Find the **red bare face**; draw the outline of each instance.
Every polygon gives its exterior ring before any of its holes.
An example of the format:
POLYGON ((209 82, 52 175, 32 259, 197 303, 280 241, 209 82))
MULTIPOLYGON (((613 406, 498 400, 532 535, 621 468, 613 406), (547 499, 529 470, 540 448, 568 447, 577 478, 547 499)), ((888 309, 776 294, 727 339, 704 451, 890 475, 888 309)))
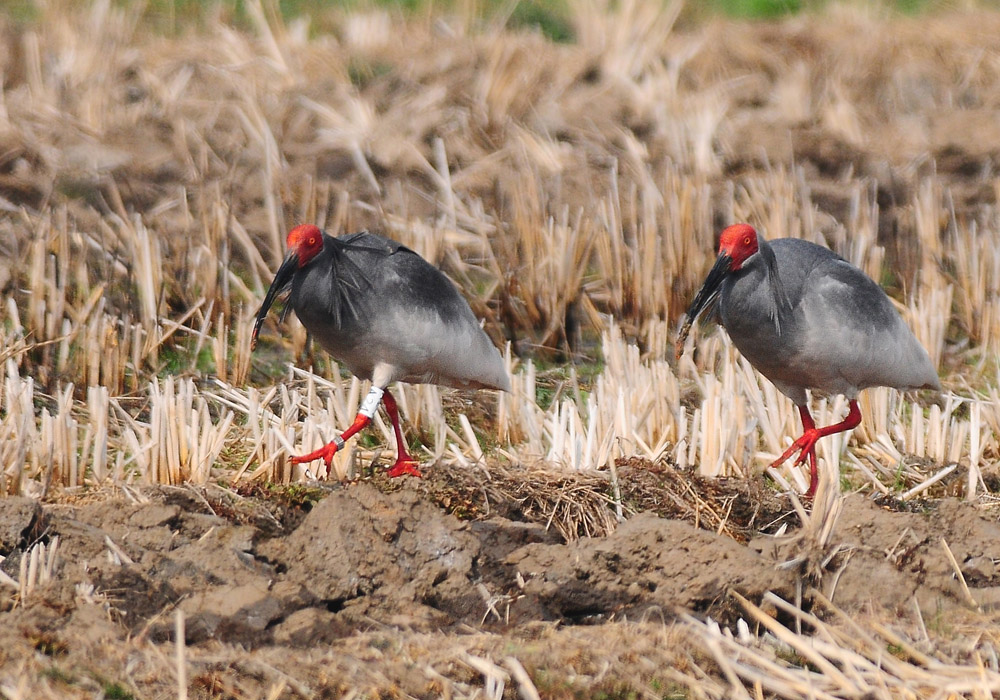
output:
POLYGON ((310 224, 304 224, 292 228, 287 235, 286 244, 289 251, 297 254, 299 267, 304 266, 323 249, 323 238, 321 230, 317 226, 310 224))
POLYGON ((730 270, 734 271, 739 270, 747 259, 758 251, 758 242, 756 230, 749 225, 740 223, 729 226, 721 232, 719 244, 719 255, 726 254, 732 259, 730 270))

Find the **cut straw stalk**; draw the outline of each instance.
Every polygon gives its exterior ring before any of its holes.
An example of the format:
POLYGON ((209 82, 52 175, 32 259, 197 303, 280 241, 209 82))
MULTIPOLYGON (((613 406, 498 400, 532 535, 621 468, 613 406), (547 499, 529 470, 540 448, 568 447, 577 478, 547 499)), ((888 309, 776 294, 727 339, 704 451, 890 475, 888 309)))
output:
MULTIPOLYGON (((721 368, 719 374, 696 374, 708 398, 692 416, 679 407, 680 382, 664 361, 641 358, 636 347, 625 342, 614 327, 603 338, 604 368, 582 406, 569 396, 583 396, 579 384, 571 383, 564 397, 543 410, 534 401, 535 374, 531 362, 515 373, 513 394, 500 398, 500 433, 518 441, 503 448, 509 458, 522 461, 540 458, 576 470, 599 468, 618 458, 640 454, 654 460, 664 456, 697 462, 705 475, 743 474, 750 454, 774 458, 758 448, 760 426, 764 435, 793 435, 798 430, 790 403, 781 398, 731 350, 712 350, 720 341, 711 338, 706 347, 721 368), (768 410, 773 400, 781 411, 768 410)), ((129 420, 121 427, 106 420, 112 409, 121 416, 122 407, 102 390, 91 394, 86 406, 73 403, 69 388, 60 393, 59 420, 43 411, 38 429, 45 434, 27 462, 31 479, 42 479, 42 465, 56 464, 55 483, 65 485, 109 477, 109 461, 114 453, 117 465, 138 469, 140 479, 172 483, 207 480, 224 445, 250 430, 252 451, 264 470, 254 469, 255 476, 275 475, 270 469, 284 470, 282 456, 325 443, 331 432, 351 422, 363 389, 358 381, 327 380, 295 367, 291 375, 304 383, 301 391, 285 394, 281 410, 273 411, 251 401, 247 392, 221 382, 222 393, 204 392, 189 380, 150 384, 150 422, 129 420), (218 396, 228 407, 217 420, 209 415, 206 399, 218 396), (233 406, 249 417, 252 427, 234 429, 233 406), (36 451, 39 444, 55 445, 52 460, 36 451), (289 441, 289 430, 302 429, 302 442, 289 441), (80 424, 73 414, 78 411, 91 416, 80 424)), ((437 460, 448 454, 463 464, 483 459, 473 425, 465 424, 460 433, 450 432, 440 394, 434 387, 397 388, 405 418, 435 439, 427 457, 437 460)), ((958 402, 949 398, 943 412, 933 406, 925 423, 916 404, 909 408, 915 422, 898 433, 927 437, 913 441, 926 446, 929 455, 968 455, 970 422, 954 417, 958 402)), ((16 378, 16 365, 4 399, 17 409, 6 420, 34 420, 30 385, 16 378), (22 386, 19 400, 9 389, 22 386)), ((886 390, 871 390, 872 404, 892 407, 893 421, 905 423, 904 403, 885 401, 886 390)), ((833 422, 843 405, 819 403, 816 415, 821 422, 833 422)), ((344 451, 334 467, 340 478, 353 470, 354 452, 344 451)), ((838 448, 832 442, 821 449, 823 463, 838 462, 838 448)), ((893 444, 880 438, 865 447, 877 451, 893 444)), ((387 441, 392 438, 388 426, 380 419, 375 422, 387 441)), ((899 459, 895 450, 887 458, 899 459)))
MULTIPOLYGON (((675 318, 710 262, 715 215, 758 221, 771 234, 801 236, 825 242, 879 280, 884 260, 895 266, 919 335, 937 357, 947 328, 955 320, 980 358, 1000 344, 993 299, 1000 284, 995 210, 964 218, 937 174, 916 177, 906 205, 913 215, 901 261, 876 246, 881 214, 873 184, 854 180, 845 185, 849 206, 838 224, 818 210, 809 168, 770 163, 717 186, 713 175, 726 158, 741 109, 717 78, 712 50, 672 30, 679 9, 640 2, 573 8, 582 62, 545 43, 500 32, 480 46, 462 34, 426 66, 393 43, 369 38, 340 48, 312 40, 265 13, 256 15, 254 36, 218 26, 216 42, 144 42, 136 32, 139 14, 101 5, 64 15, 51 11, 24 38, 25 77, 12 83, 0 111, 18 151, 50 183, 79 170, 83 181, 104 183, 78 201, 10 217, 9 225, 24 257, 16 288, 31 291, 8 299, 5 322, 36 342, 61 341, 17 362, 20 376, 35 376, 53 397, 70 385, 105 387, 112 412, 125 391, 148 396, 157 353, 186 329, 196 338, 192 361, 211 336, 218 374, 236 388, 249 376, 244 317, 281 252, 286 215, 329 218, 335 232, 375 222, 449 269, 484 312, 497 313, 510 336, 552 346, 566 341, 568 316, 606 330, 610 312, 629 336, 648 338, 647 358, 619 339, 601 344, 606 359, 620 364, 542 411, 530 379, 499 403, 497 425, 505 454, 583 470, 632 454, 666 458, 716 475, 750 474, 799 430, 794 408, 723 345, 700 342, 698 364, 686 360, 679 380, 662 358, 671 328, 653 317, 675 318), (344 90, 361 46, 365 61, 404 71, 407 81, 371 80, 344 90), (645 126, 643 137, 601 117, 602 94, 645 126), (341 183, 320 173, 345 158, 359 167, 341 183), (309 91, 318 67, 342 81, 324 93, 309 91), (695 411, 679 396, 692 378, 703 390, 695 411), (456 76, 475 89, 459 108, 451 102, 456 76), (165 183, 161 163, 180 163, 183 179, 165 183), (140 159, 120 152, 128 138, 147 147, 140 159), (135 125, 168 124, 166 142, 135 125), (594 84, 579 77, 596 65, 594 84), (306 153, 328 158, 321 169, 306 153), (380 191, 378 208, 365 198, 380 191)), ((910 453, 942 463, 969 460, 969 496, 975 494, 979 466, 997 450, 997 412, 985 406, 977 426, 945 407, 923 418, 917 405, 895 402, 869 411, 853 442, 872 446, 884 462, 910 453)), ((106 480, 113 464, 134 469, 144 454, 181 459, 179 431, 162 435, 174 448, 128 438, 95 400, 71 406, 76 423, 62 432, 66 481, 106 480)), ((815 66, 808 59, 775 84, 776 106, 856 140, 867 96, 851 92, 851 79, 812 82, 815 66), (845 117, 839 127, 823 109, 845 117)), ((476 460, 476 442, 463 429, 456 440, 440 429, 441 402, 432 397, 405 406, 409 420, 429 409, 435 459, 449 453, 476 460)), ((254 434, 258 476, 279 465, 300 424, 291 410, 279 432, 254 434)), ((42 479, 41 455, 8 470, 11 482, 42 479)), ((923 36, 943 62, 953 60, 947 31, 923 36)), ((16 424, 37 435, 39 407, 9 417, 8 435, 16 424)), ((338 409, 309 429, 312 442, 345 422, 338 409)), ((770 84, 776 79, 746 55, 740 68, 770 84)), ((890 60, 880 68, 889 85, 909 66, 890 60)), ((839 462, 836 441, 823 441, 821 460, 839 462)), ((437 46, 442 39, 407 32, 415 41, 437 46)), ((380 21, 378 37, 404 29, 380 21)), ((2 449, 12 456, 26 443, 16 440, 2 449)), ((294 330, 296 350, 306 341, 303 331, 294 330)), ((226 441, 244 434, 231 426, 226 441)))
POLYGON ((766 634, 734 636, 714 623, 686 618, 686 624, 694 637, 716 661, 731 685, 726 696, 749 696, 749 689, 762 688, 781 698, 810 697, 822 698, 851 697, 892 698, 897 697, 934 697, 964 693, 976 697, 991 697, 1000 687, 1000 674, 979 664, 962 665, 945 663, 921 653, 904 637, 875 622, 864 627, 835 607, 820 594, 813 591, 817 601, 841 623, 836 626, 814 614, 805 612, 770 593, 765 595, 765 602, 798 622, 801 628, 811 630, 808 634, 795 632, 779 624, 759 607, 737 594, 735 598, 750 618, 767 630, 766 634), (884 653, 887 644, 897 645, 909 658, 884 653), (787 662, 790 657, 806 660, 808 664, 787 662))

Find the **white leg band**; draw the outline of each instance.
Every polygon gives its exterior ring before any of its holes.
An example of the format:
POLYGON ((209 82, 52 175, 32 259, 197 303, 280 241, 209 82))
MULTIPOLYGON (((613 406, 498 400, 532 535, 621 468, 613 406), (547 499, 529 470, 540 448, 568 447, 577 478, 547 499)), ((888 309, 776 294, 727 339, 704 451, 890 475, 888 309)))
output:
POLYGON ((341 435, 337 435, 331 440, 336 446, 338 452, 342 451, 345 446, 345 442, 341 435))
POLYGON ((375 413, 380 403, 384 393, 383 389, 373 385, 370 391, 363 401, 359 410, 359 415, 365 415, 368 419, 373 419, 375 413))

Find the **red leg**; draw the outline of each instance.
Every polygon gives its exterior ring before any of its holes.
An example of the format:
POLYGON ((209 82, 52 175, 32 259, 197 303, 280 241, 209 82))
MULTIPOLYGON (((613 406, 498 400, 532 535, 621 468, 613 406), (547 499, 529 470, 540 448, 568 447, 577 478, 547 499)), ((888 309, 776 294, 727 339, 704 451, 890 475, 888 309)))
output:
POLYGON ((344 443, 354 435, 369 424, 371 419, 366 415, 359 413, 350 427, 336 439, 330 442, 323 447, 308 454, 290 458, 293 464, 305 463, 322 458, 329 470, 334 455, 342 448, 344 443))
POLYGON ((419 477, 422 476, 417 466, 417 460, 412 457, 406 449, 399 423, 398 408, 396 401, 390 392, 386 390, 383 396, 383 403, 391 421, 397 446, 397 460, 387 473, 390 477, 397 477, 405 474, 419 477))
MULTIPOLYGON (((805 495, 806 498, 812 498, 815 494, 816 489, 818 485, 818 474, 817 459, 814 442, 807 452, 803 451, 799 459, 796 463, 801 463, 802 456, 807 454, 810 467, 810 483, 807 491, 805 495)), ((816 430, 815 423, 808 409, 807 405, 798 406, 803 427, 803 434, 816 430)))
POLYGON ((804 431, 815 429, 815 424, 813 418, 812 418, 807 405, 798 406, 803 427, 804 431))
POLYGON ((800 456, 795 460, 795 465, 803 464, 808 458, 810 466, 810 485, 805 497, 810 498, 814 497, 818 482, 818 473, 816 461, 815 444, 820 438, 855 428, 861 421, 861 413, 857 401, 852 399, 849 403, 849 413, 842 422, 817 429, 806 405, 798 406, 803 425, 803 434, 775 461, 769 466, 777 467, 791 457, 795 452, 800 451, 800 456))

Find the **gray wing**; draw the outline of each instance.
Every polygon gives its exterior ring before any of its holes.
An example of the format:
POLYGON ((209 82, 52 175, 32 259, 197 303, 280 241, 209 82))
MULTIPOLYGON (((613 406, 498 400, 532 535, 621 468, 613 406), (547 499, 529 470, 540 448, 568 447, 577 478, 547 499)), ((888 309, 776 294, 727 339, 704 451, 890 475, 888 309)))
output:
POLYGON ((499 352, 485 333, 466 300, 451 281, 439 270, 409 249, 400 247, 378 271, 375 286, 379 290, 373 311, 371 333, 382 346, 386 362, 394 366, 400 381, 433 383, 462 388, 483 388, 510 389, 510 380, 499 352))
POLYGON ((814 270, 803 287, 800 308, 803 320, 799 362, 811 357, 815 361, 816 388, 853 397, 861 389, 873 386, 891 386, 902 390, 939 387, 937 374, 927 354, 881 288, 857 268, 839 258, 825 261, 814 270))
POLYGON ((406 381, 416 383, 433 383, 457 387, 510 389, 510 380, 499 352, 482 329, 467 302, 454 285, 442 272, 407 247, 376 234, 363 232, 331 239, 332 257, 338 262, 315 272, 315 287, 334 284, 340 311, 312 314, 305 304, 295 307, 300 319, 326 350, 359 377, 372 379, 377 365, 390 368, 386 381, 406 381))

